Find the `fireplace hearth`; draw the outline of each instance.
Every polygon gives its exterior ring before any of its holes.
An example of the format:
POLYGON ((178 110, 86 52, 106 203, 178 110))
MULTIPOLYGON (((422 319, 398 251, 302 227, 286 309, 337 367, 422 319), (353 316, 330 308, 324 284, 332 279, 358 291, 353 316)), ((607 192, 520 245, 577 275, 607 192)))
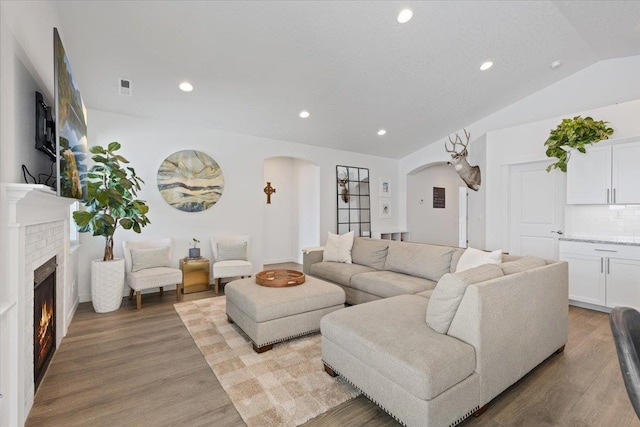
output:
POLYGON ((36 391, 46 371, 56 348, 56 328, 55 324, 56 292, 56 257, 53 257, 34 271, 34 378, 36 391))

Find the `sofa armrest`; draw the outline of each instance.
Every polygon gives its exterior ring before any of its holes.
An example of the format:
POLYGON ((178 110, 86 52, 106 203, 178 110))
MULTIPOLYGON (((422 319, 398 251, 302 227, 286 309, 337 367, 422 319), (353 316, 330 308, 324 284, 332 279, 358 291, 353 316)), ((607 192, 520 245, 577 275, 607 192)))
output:
POLYGON ((480 374, 480 406, 484 405, 566 344, 568 336, 568 265, 565 261, 551 264, 468 286, 447 334, 473 345, 476 350, 476 372, 480 374))
POLYGON ((309 247, 302 249, 303 255, 303 272, 306 274, 310 274, 310 268, 312 264, 323 261, 323 255, 324 247, 309 247))

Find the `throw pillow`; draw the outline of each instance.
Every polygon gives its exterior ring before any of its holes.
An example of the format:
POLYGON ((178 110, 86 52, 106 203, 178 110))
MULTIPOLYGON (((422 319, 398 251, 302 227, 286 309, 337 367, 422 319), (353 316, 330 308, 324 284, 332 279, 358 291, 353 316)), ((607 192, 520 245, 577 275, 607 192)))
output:
POLYGON ((158 247, 160 248, 138 249, 131 249, 132 265, 131 271, 134 272, 146 269, 158 267, 170 267, 170 262, 169 255, 170 251, 170 247, 158 247))
POLYGON ((354 236, 354 232, 352 231, 342 235, 339 235, 329 232, 323 255, 323 261, 347 263, 351 264, 352 262, 351 251, 353 246, 354 236))
POLYGON ((456 272, 460 272, 485 264, 497 264, 501 262, 502 258, 502 251, 498 250, 491 252, 487 252, 477 249, 471 248, 467 248, 462 255, 459 260, 456 267, 456 272))
POLYGON ((228 260, 242 260, 247 261, 247 242, 236 243, 228 242, 220 242, 217 244, 218 254, 216 262, 228 260))
POLYGON ((457 311, 459 305, 468 286, 500 277, 504 275, 502 270, 498 265, 486 264, 462 272, 448 273, 441 278, 430 296, 429 303, 427 307, 426 320, 428 326, 437 332, 444 334, 447 332, 457 311))

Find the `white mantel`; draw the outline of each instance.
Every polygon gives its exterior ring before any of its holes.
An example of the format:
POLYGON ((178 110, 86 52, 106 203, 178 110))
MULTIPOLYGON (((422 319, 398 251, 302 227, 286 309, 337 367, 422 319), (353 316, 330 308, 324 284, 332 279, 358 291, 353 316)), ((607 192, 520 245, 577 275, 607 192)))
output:
POLYGON ((58 268, 56 290, 56 343, 58 348, 78 305, 77 295, 72 294, 71 273, 69 266, 70 251, 69 230, 70 225, 69 206, 76 200, 58 197, 48 186, 25 184, 3 184, 1 190, 6 201, 5 222, 3 226, 3 244, 5 267, 2 272, 3 290, 0 294, 0 394, 0 427, 23 425, 33 403, 34 386, 32 373, 33 363, 32 335, 28 336, 33 320, 33 269, 53 255, 57 257, 58 268))

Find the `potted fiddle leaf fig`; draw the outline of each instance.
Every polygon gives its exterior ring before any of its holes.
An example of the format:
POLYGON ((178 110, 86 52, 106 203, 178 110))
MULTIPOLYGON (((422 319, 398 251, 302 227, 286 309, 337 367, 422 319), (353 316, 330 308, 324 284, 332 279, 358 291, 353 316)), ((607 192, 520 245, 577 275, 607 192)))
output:
POLYGON ((557 168, 564 172, 567 172, 567 166, 571 153, 570 149, 575 149, 581 153, 586 153, 586 145, 595 143, 608 138, 614 132, 613 128, 607 127, 608 122, 602 121, 596 121, 590 117, 582 118, 581 116, 577 116, 572 119, 563 119, 556 129, 551 130, 550 135, 544 144, 547 147, 546 152, 547 157, 554 157, 558 160, 547 167, 547 173, 552 169, 557 168))
POLYGON ((114 242, 114 234, 118 228, 131 229, 137 233, 150 222, 146 215, 149 209, 144 201, 137 199, 137 193, 144 181, 136 175, 134 168, 123 165, 129 163, 124 157, 116 153, 122 147, 119 142, 110 142, 107 147, 93 146, 89 150, 93 155, 94 164, 88 174, 87 197, 84 203, 85 209, 73 212, 73 217, 80 232, 91 232, 93 236, 101 236, 105 238, 104 258, 91 261, 91 280, 92 303, 96 312, 101 313, 117 310, 122 302, 125 272, 124 259, 114 258, 113 248, 114 242))

